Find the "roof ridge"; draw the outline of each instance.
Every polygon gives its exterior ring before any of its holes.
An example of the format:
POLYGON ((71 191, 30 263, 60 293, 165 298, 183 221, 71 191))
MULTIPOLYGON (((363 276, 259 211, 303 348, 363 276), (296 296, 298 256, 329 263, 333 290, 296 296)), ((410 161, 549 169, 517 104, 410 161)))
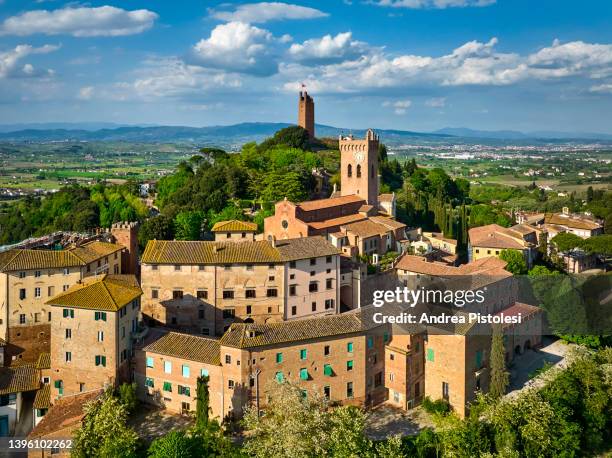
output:
POLYGON ((14 255, 2 266, 0 266, 0 268, 3 268, 7 266, 12 262, 21 254, 22 254, 23 250, 18 249, 14 255))
POLYGON ((105 279, 107 274, 97 281, 102 284, 103 287, 115 308, 116 309, 120 308, 119 307, 113 296, 110 292, 106 284, 105 279))

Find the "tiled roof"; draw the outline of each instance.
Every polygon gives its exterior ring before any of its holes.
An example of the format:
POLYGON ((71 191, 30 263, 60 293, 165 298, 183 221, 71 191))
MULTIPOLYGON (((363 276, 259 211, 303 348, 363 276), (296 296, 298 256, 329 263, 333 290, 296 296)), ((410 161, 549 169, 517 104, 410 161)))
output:
POLYGON ((236 220, 230 220, 228 221, 221 221, 214 224, 212 228, 212 232, 250 232, 257 231, 257 224, 252 222, 248 222, 236 220))
POLYGON ((87 403, 93 401, 102 395, 105 390, 102 389, 81 393, 75 395, 63 396, 56 401, 48 411, 38 425, 28 434, 27 438, 37 438, 46 437, 60 431, 65 434, 66 430, 70 432, 80 427, 83 418, 85 414, 84 410, 87 403))
POLYGON ((589 230, 593 230, 597 229, 602 226, 596 222, 586 218, 560 214, 559 213, 553 214, 545 214, 545 224, 554 224, 563 226, 568 227, 574 229, 589 230))
POLYGON ((342 196, 316 200, 301 202, 298 206, 304 211, 312 211, 327 208, 348 204, 360 202, 365 202, 365 199, 357 195, 345 195, 347 196, 342 196))
POLYGON ((25 366, 13 367, 4 367, 0 368, 0 395, 22 392, 31 391, 38 389, 40 385, 38 369, 31 365, 23 365, 25 366))
POLYGON ((107 311, 117 311, 142 295, 142 291, 136 279, 133 275, 110 275, 106 274, 102 276, 87 278, 81 283, 74 285, 64 292, 47 301, 46 304, 54 306, 71 307, 107 311))
POLYGON ((247 348, 302 341, 347 334, 361 333, 378 326, 370 319, 364 316, 365 311, 358 313, 347 313, 322 317, 296 320, 265 324, 255 324, 233 323, 221 338, 221 345, 238 348, 247 348))
MULTIPOLYGON (((509 307, 495 314, 500 317, 502 314, 507 317, 512 317, 521 315, 523 320, 524 319, 539 313, 543 313, 542 309, 536 306, 518 302, 517 302, 509 307)), ((504 328, 516 326, 516 324, 510 323, 505 323, 502 327, 504 328)))
POLYGON ((365 220, 368 217, 358 213, 354 213, 356 214, 352 214, 330 219, 316 222, 311 222, 307 224, 314 229, 319 230, 342 225, 353 222, 365 220))
POLYGON ((396 269, 405 270, 411 272, 433 276, 458 275, 457 268, 434 262, 429 262, 425 257, 410 255, 403 255, 396 264, 396 269))
POLYGON ((472 246, 489 248, 512 249, 517 249, 522 250, 530 245, 524 241, 516 233, 508 229, 495 224, 491 224, 484 226, 469 229, 469 238, 472 246))
POLYGON ((276 248, 280 253, 284 261, 289 261, 340 254, 342 252, 335 247, 321 236, 314 236, 310 237, 280 240, 276 240, 276 248))
POLYGON ((407 225, 396 220, 389 217, 379 216, 371 216, 370 220, 383 225, 393 230, 405 228, 407 225))
POLYGON ((51 406, 50 397, 50 384, 44 384, 36 393, 33 405, 34 409, 46 409, 51 406))
POLYGON ((50 369, 51 366, 50 353, 41 353, 39 356, 36 366, 36 368, 40 370, 45 369, 50 369))
POLYGON ((517 224, 513 226, 509 228, 509 229, 518 233, 522 236, 523 235, 525 235, 537 232, 536 228, 527 224, 517 224))
POLYGON ((0 271, 12 271, 27 270, 49 268, 60 268, 82 266, 121 250, 123 246, 115 244, 97 241, 93 241, 81 246, 65 250, 44 250, 22 249, 13 249, 0 253, 0 271))
POLYGON ((247 243, 199 241, 164 241, 150 240, 147 245, 141 259, 143 263, 152 264, 220 264, 243 263, 270 263, 281 262, 281 254, 266 241, 258 241, 247 243))
POLYGON ((360 221, 344 225, 343 229, 347 232, 350 232, 363 238, 372 237, 378 235, 386 234, 391 229, 386 226, 371 220, 360 221))
POLYGON ((219 340, 193 335, 175 332, 169 332, 143 348, 144 351, 200 362, 213 365, 220 365, 220 345, 219 340))

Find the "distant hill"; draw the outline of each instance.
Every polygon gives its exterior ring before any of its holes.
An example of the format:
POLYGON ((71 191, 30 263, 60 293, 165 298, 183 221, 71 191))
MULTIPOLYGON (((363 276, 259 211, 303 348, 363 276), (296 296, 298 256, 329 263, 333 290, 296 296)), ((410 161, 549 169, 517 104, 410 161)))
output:
MULTIPOLYGON (((191 127, 187 126, 128 126, 109 123, 60 123, 0 125, 0 141, 17 142, 60 142, 79 141, 94 142, 103 141, 145 143, 191 143, 203 146, 212 145, 234 149, 249 141, 260 141, 274 134, 277 130, 289 126, 289 123, 247 122, 238 124, 222 126, 191 127)), ((590 140, 612 141, 612 135, 591 133, 566 133, 545 131, 526 133, 511 130, 493 131, 485 131, 462 128, 445 128, 431 133, 418 132, 392 129, 376 129, 387 145, 398 145, 418 142, 427 143, 498 143, 515 142, 520 143, 577 140, 590 140)), ((341 134, 353 134, 358 137, 365 136, 365 129, 350 129, 316 124, 316 133, 318 137, 335 137, 341 134)))

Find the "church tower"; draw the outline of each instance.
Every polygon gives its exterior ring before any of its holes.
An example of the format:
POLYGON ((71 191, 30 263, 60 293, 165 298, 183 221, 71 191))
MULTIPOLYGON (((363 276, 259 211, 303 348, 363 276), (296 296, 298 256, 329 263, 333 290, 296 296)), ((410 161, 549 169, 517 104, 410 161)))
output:
POLYGON ((309 136, 311 140, 315 138, 314 104, 313 98, 309 96, 305 89, 299 93, 298 118, 298 125, 302 127, 308 131, 309 136))
POLYGON ((370 128, 366 134, 365 139, 354 139, 352 135, 345 137, 340 136, 339 141, 339 146, 341 157, 341 196, 354 194, 358 195, 366 200, 368 204, 378 208, 378 157, 379 137, 370 128))

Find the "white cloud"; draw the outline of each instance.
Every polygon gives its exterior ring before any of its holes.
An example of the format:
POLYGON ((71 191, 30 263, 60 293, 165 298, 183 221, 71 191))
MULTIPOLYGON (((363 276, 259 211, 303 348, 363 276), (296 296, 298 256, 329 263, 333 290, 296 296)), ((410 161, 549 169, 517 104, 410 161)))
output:
POLYGON ((212 31, 209 38, 200 40, 193 48, 194 63, 212 68, 236 72, 253 74, 261 76, 270 76, 278 71, 278 53, 276 47, 282 40, 278 40, 267 30, 241 22, 230 22, 215 27, 212 31))
POLYGON ((16 77, 49 76, 53 74, 52 70, 37 71, 30 63, 25 63, 22 67, 21 61, 30 55, 39 54, 45 54, 56 51, 60 47, 55 45, 46 45, 39 47, 34 47, 27 44, 17 46, 13 49, 5 52, 0 52, 0 78, 11 77, 16 77))
POLYGON ((534 74, 543 78, 552 77, 560 77, 578 74, 585 72, 595 79, 612 75, 612 45, 586 43, 582 41, 575 41, 562 44, 556 39, 550 47, 546 47, 528 57, 527 62, 534 74))
POLYGON ((355 59, 368 52, 371 48, 365 43, 360 41, 352 40, 352 32, 339 33, 333 37, 329 34, 319 38, 309 39, 300 44, 293 44, 289 49, 289 54, 297 61, 313 63, 327 63, 338 62, 349 59, 355 59))
POLYGON ((314 19, 330 16, 328 14, 317 9, 297 5, 278 2, 261 2, 241 5, 232 11, 212 11, 211 14, 214 18, 229 22, 234 21, 248 23, 262 23, 270 21, 279 20, 314 19))
POLYGON ((82 100, 89 100, 93 97, 94 93, 94 87, 92 86, 85 86, 87 87, 82 87, 79 91, 77 97, 82 100))
POLYGON ((394 108, 394 113, 397 115, 402 115, 406 114, 408 108, 412 105, 412 100, 407 100, 387 101, 383 102, 383 107, 390 107, 394 108))
POLYGON ((495 4, 497 0, 378 0, 377 5, 381 6, 399 8, 422 9, 426 8, 441 9, 456 7, 483 7, 495 4))
POLYGON ((609 84, 604 84, 592 86, 589 90, 594 93, 607 93, 612 94, 612 83, 607 83, 609 84))
POLYGON ((92 7, 69 7, 53 10, 38 10, 30 11, 5 19, 0 26, 0 35, 16 35, 21 36, 37 34, 54 35, 64 34, 79 37, 110 36, 121 36, 137 34, 149 29, 157 18, 157 13, 144 9, 129 11, 110 6, 92 7))
POLYGON ((425 105, 429 107, 436 108, 441 108, 445 107, 446 102, 446 98, 444 97, 437 97, 435 98, 431 98, 425 101, 425 105))

